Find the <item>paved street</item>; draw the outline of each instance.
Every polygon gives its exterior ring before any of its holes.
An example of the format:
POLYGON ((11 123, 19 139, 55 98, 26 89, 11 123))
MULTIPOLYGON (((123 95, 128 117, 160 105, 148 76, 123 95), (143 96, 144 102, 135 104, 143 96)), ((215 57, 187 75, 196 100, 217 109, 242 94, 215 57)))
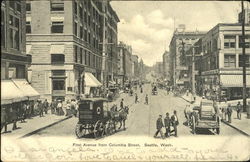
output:
MULTIPOLYGON (((213 135, 214 133, 210 131, 204 132, 202 134, 194 135, 191 133, 191 129, 182 124, 186 121, 184 115, 183 110, 187 102, 182 99, 178 97, 175 97, 171 94, 167 95, 166 91, 158 89, 158 95, 155 96, 151 95, 151 86, 148 84, 144 86, 144 92, 142 95, 139 91, 137 91, 139 98, 140 103, 134 104, 134 96, 128 96, 128 94, 122 94, 117 101, 118 103, 122 97, 123 99, 124 97, 125 105, 130 105, 130 111, 126 123, 126 127, 127 127, 126 131, 121 131, 111 136, 140 135, 153 137, 156 129, 156 120, 159 114, 162 114, 164 118, 167 111, 172 115, 174 110, 177 110, 178 115, 180 124, 178 128, 178 137, 189 136, 204 136, 213 135), (145 94, 149 94, 149 105, 145 105, 144 102, 145 94)), ((64 121, 51 127, 45 129, 32 136, 71 136, 75 138, 75 127, 78 119, 74 117, 64 121)), ((243 136, 239 132, 232 128, 222 123, 221 124, 221 132, 220 136, 237 135, 243 136)), ((170 138, 176 138, 171 136, 170 138)), ((104 138, 110 138, 109 136, 104 138)))

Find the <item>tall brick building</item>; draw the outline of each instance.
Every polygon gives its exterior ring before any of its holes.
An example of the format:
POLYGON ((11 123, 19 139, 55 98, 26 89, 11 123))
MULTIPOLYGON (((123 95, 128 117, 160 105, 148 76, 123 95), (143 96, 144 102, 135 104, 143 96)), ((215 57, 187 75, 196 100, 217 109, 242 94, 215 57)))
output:
POLYGON ((54 0, 46 0, 40 1, 36 0, 34 1, 26 1, 26 17, 27 41, 26 43, 27 53, 31 54, 33 58, 30 69, 31 81, 34 87, 39 91, 43 98, 51 99, 56 98, 68 99, 76 97, 89 92, 90 87, 99 87, 106 78, 107 73, 113 69, 107 69, 115 56, 117 36, 117 23, 119 20, 116 14, 112 9, 108 1, 98 1, 88 0, 80 1, 74 0, 70 1, 54 0), (107 44, 112 42, 115 44, 110 47, 107 44), (92 83, 85 82, 85 80, 92 80, 92 83), (116 32, 110 32, 111 28, 116 31, 116 32))

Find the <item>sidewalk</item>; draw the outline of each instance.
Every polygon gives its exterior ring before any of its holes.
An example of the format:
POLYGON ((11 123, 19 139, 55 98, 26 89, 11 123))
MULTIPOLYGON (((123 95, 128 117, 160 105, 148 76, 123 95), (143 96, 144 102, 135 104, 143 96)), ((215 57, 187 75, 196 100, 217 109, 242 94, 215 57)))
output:
POLYGON ((224 123, 237 130, 243 134, 249 136, 250 136, 250 119, 247 119, 247 114, 245 113, 241 113, 241 119, 240 121, 237 117, 237 113, 234 109, 233 111, 232 116, 232 121, 233 122, 229 123, 226 121, 221 121, 224 123))
MULTIPOLYGON (((232 121, 233 122, 229 123, 226 121, 221 121, 225 124, 226 124, 231 127, 235 129, 245 135, 250 136, 250 119, 247 119, 247 115, 246 113, 242 113, 241 116, 241 120, 237 119, 237 113, 234 109, 232 115, 232 121)), ((181 98, 188 102, 190 102, 194 99, 192 99, 192 95, 187 96, 185 95, 181 96, 181 98)), ((238 102, 239 101, 242 103, 242 100, 234 100, 230 100, 232 101, 228 101, 227 104, 229 103, 233 106, 235 106, 238 102)), ((198 96, 196 96, 196 102, 193 104, 199 104, 202 98, 198 96)), ((228 106, 223 104, 225 103, 221 103, 220 105, 219 103, 219 107, 228 106)), ((249 99, 246 101, 249 102, 249 99)))
POLYGON ((52 114, 48 113, 50 114, 45 114, 44 117, 35 116, 30 119, 25 119, 26 122, 25 123, 21 123, 19 120, 17 123, 17 127, 19 128, 13 131, 12 128, 13 124, 8 124, 8 128, 7 131, 12 131, 7 133, 3 133, 2 132, 4 132, 4 127, 2 130, 1 134, 2 137, 13 136, 17 136, 17 138, 25 136, 28 136, 41 130, 46 128, 63 121, 70 118, 72 116, 59 116, 52 114))

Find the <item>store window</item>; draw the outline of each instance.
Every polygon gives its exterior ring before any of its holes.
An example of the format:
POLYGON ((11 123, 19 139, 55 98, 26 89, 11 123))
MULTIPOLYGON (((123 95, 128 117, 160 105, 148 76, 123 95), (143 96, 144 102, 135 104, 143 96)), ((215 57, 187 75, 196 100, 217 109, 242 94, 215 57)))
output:
POLYGON ((78 36, 77 29, 77 22, 74 22, 74 35, 77 36, 78 36))
POLYGON ((30 21, 26 21, 26 33, 31 33, 31 22, 30 21))
POLYGON ((75 58, 73 59, 75 59, 75 63, 79 62, 78 61, 78 53, 77 52, 78 48, 75 44, 74 49, 74 54, 75 58))
POLYGON ((6 31, 5 26, 5 12, 1 7, 1 47, 6 47, 6 42, 5 41, 6 39, 5 36, 6 38, 5 33, 5 29, 6 31))
POLYGON ((51 3, 50 7, 51 5, 51 11, 64 11, 64 2, 61 0, 51 0, 50 5, 51 3))
MULTIPOLYGON (((245 35, 245 48, 250 48, 250 35, 245 35)), ((239 36, 239 48, 242 48, 243 46, 243 41, 242 36, 239 36)))
POLYGON ((28 1, 26 1, 26 12, 30 12, 31 10, 31 3, 28 1))
POLYGON ((80 48, 80 63, 83 64, 83 50, 84 49, 80 48))
POLYGON ((20 32, 19 33, 20 29, 20 19, 12 15, 10 15, 9 26, 9 30, 10 46, 12 48, 18 50, 20 49, 20 34, 19 36, 20 32))
POLYGON ((224 55, 224 67, 236 67, 236 56, 234 55, 224 55))
POLYGON ((83 39, 83 35, 84 31, 83 32, 83 27, 84 26, 80 25, 80 38, 83 39))
POLYGON ((53 81, 53 90, 65 90, 65 80, 63 79, 53 79, 52 83, 53 81))
POLYGON ((235 40, 236 36, 234 35, 225 35, 224 38, 224 48, 235 48, 235 40))
MULTIPOLYGON (((246 67, 250 67, 250 54, 246 55, 245 56, 245 63, 246 67)), ((239 67, 243 67, 243 56, 241 53, 239 56, 239 67)))
POLYGON ((56 22, 52 22, 51 31, 51 33, 63 33, 63 27, 64 29, 63 21, 58 22, 60 21, 56 22))
POLYGON ((51 54, 51 64, 64 64, 65 60, 65 55, 63 54, 51 54))

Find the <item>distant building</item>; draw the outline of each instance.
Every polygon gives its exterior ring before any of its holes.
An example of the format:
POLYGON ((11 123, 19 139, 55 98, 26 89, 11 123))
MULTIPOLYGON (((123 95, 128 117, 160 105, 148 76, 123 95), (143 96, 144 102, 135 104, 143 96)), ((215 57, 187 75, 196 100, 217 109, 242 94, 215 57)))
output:
POLYGON ((169 72, 170 64, 170 59, 169 54, 171 54, 167 51, 165 51, 162 57, 163 59, 163 75, 164 79, 165 79, 169 80, 170 76, 169 77, 170 70, 169 72))
MULTIPOLYGON (((207 32, 202 39, 202 54, 203 52, 202 61, 197 58, 196 64, 200 67, 201 71, 202 83, 200 89, 208 95, 213 95, 220 98, 235 99, 242 99, 242 89, 243 85, 242 72, 242 64, 243 60, 242 53, 242 28, 240 23, 231 23, 223 24, 225 23, 220 23, 207 32)), ((247 79, 247 90, 248 98, 250 95, 250 32, 250 26, 245 26, 245 31, 246 35, 245 39, 246 55, 247 79)))
POLYGON ((138 56, 137 55, 133 55, 131 56, 132 62, 132 75, 134 80, 138 80, 139 78, 139 71, 138 56))
POLYGON ((186 52, 191 48, 195 42, 205 34, 205 32, 193 31, 185 31, 185 29, 182 24, 181 29, 177 29, 174 33, 169 46, 170 52, 170 70, 169 68, 170 74, 170 80, 172 85, 181 87, 190 88, 191 86, 189 81, 189 77, 188 72, 189 74, 188 68, 188 64, 187 60, 189 56, 185 56, 188 54, 186 52))
POLYGON ((119 76, 118 83, 122 85, 126 82, 131 81, 132 77, 132 47, 122 42, 120 42, 118 46, 118 72, 119 76))

